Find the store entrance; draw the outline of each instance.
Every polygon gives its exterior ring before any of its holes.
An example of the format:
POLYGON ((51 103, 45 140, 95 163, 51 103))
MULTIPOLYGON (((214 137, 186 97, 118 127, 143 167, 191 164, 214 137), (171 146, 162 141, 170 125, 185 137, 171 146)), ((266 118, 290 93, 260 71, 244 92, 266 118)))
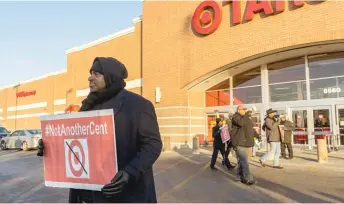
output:
POLYGON ((336 136, 334 141, 336 145, 344 145, 344 105, 337 105, 336 109, 337 119, 337 130, 338 136, 337 138, 336 136))
POLYGON ((295 125, 293 140, 294 144, 300 144, 304 145, 313 146, 317 144, 317 139, 327 139, 330 143, 332 133, 332 123, 331 106, 320 106, 318 107, 293 108, 290 109, 290 116, 289 114, 290 119, 295 125))
MULTIPOLYGON (((226 121, 228 118, 228 112, 224 112, 212 113, 211 112, 207 114, 207 140, 208 142, 212 142, 213 140, 212 133, 212 129, 216 124, 216 118, 220 118, 222 121, 226 121)), ((261 120, 261 114, 259 110, 254 110, 251 108, 247 109, 252 111, 252 120, 254 128, 257 132, 259 134, 261 134, 261 125, 262 127, 261 120)), ((237 107, 233 107, 231 108, 235 108, 237 107)))

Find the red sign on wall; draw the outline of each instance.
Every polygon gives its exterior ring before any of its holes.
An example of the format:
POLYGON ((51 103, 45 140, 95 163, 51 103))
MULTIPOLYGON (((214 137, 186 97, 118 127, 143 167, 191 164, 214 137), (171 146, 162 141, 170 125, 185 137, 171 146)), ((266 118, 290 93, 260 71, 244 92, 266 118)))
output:
MULTIPOLYGON (((242 15, 242 4, 240 0, 228 0, 223 2, 231 3, 231 11, 230 15, 231 17, 231 21, 234 25, 239 24, 245 21, 251 21, 255 14, 259 13, 264 12, 265 15, 269 15, 278 14, 284 11, 290 1, 293 7, 304 7, 304 0, 296 0, 286 1, 280 0, 276 1, 272 0, 251 0, 247 1, 245 9, 244 15, 242 15), (274 1, 274 4, 271 2, 274 1)), ((216 31, 221 23, 222 19, 222 9, 216 1, 210 0, 206 0, 199 5, 196 9, 193 16, 192 21, 192 26, 194 30, 199 34, 204 35, 208 35, 216 31)), ((325 0, 321 1, 316 1, 321 3, 325 0)))
POLYGON ((210 0, 212 1, 205 1, 200 4, 196 9, 194 13, 192 21, 192 25, 195 31, 200 34, 207 35, 211 34, 211 33, 215 32, 221 23, 222 19, 222 11, 218 4, 214 1, 210 0))
POLYGON ((36 95, 36 91, 31 91, 27 92, 25 91, 21 91, 23 92, 18 92, 16 95, 16 97, 25 97, 33 95, 36 95))

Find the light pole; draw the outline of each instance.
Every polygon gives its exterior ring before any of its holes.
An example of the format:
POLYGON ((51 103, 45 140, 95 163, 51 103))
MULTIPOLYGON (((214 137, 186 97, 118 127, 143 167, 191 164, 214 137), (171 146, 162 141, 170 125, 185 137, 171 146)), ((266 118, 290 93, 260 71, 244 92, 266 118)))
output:
POLYGON ((21 85, 19 83, 12 88, 15 88, 16 90, 16 95, 15 93, 16 100, 16 104, 15 108, 16 106, 15 113, 15 126, 14 130, 16 130, 16 125, 17 115, 17 111, 18 97, 17 95, 18 91, 18 87, 21 85))

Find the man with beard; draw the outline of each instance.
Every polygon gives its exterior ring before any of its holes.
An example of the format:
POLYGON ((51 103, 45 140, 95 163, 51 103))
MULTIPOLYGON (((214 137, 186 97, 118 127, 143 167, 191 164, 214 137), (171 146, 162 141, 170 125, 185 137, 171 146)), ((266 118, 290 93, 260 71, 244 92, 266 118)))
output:
POLYGON ((237 175, 241 182, 248 185, 253 185, 257 183, 254 179, 250 171, 249 166, 248 152, 250 148, 254 146, 254 141, 253 137, 254 135, 253 131, 254 131, 252 122, 246 113, 246 108, 241 105, 237 106, 237 111, 234 115, 232 119, 232 127, 231 134, 233 149, 235 150, 238 162, 237 169, 237 175))
MULTIPOLYGON (((154 107, 151 102, 141 96, 124 89, 126 85, 125 80, 128 75, 126 67, 120 62, 114 58, 96 57, 90 70, 89 84, 90 93, 82 103, 80 111, 86 111, 108 109, 113 109, 115 120, 116 145, 117 153, 118 172, 110 182, 102 188, 102 191, 96 191, 76 189, 70 189, 69 198, 69 203, 104 203, 108 202, 135 203, 144 202, 146 203, 157 202, 152 166, 160 155, 162 148, 162 143, 154 107)), ((43 141, 40 140, 38 148, 38 156, 43 156, 43 141)))

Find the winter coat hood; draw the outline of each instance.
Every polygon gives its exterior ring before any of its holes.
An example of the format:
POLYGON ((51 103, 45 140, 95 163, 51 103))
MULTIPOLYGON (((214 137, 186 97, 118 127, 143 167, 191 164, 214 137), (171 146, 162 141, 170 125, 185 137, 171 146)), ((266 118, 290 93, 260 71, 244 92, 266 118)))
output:
POLYGON ((121 63, 121 62, 114 58, 110 57, 96 57, 93 62, 90 72, 93 71, 98 72, 104 75, 105 82, 107 87, 110 87, 113 83, 117 81, 126 79, 128 76, 128 72, 124 64, 121 63))

